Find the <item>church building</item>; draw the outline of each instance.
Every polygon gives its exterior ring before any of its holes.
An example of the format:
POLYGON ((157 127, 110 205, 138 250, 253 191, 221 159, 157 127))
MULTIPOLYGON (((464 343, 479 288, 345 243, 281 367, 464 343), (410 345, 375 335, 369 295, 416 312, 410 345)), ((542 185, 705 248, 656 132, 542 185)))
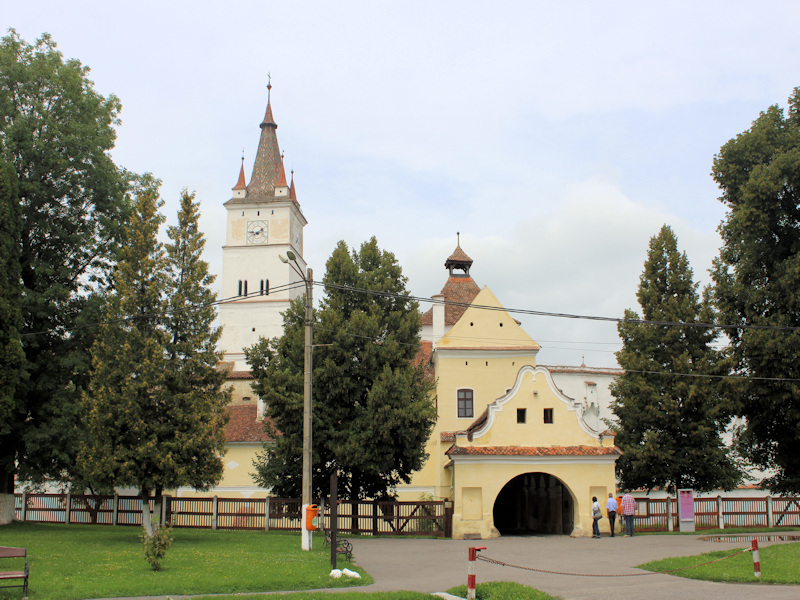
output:
MULTIPOLYGON (((592 398, 594 384, 586 383, 586 394, 578 400, 567 395, 554 382, 552 371, 535 363, 540 348, 503 307, 488 287, 480 288, 470 274, 472 262, 459 244, 445 263, 448 277, 430 310, 422 315, 422 357, 436 380, 437 423, 425 450, 430 458, 409 484, 396 489, 399 500, 427 498, 452 500, 454 509, 453 534, 455 538, 485 538, 513 532, 528 531, 585 535, 591 530, 591 496, 604 497, 615 490, 614 465, 619 454, 611 432, 605 430, 592 398)), ((306 290, 299 272, 304 274, 303 231, 307 222, 298 203, 293 178, 287 182, 269 94, 250 182, 245 180, 244 159, 230 199, 224 204, 227 214, 221 285, 220 323, 223 329, 219 345, 233 390, 222 481, 211 493, 227 497, 264 497, 269 491, 254 484, 252 461, 267 439, 262 423, 265 409, 251 388, 252 378, 243 351, 261 338, 282 336, 282 312, 306 290), (296 261, 283 262, 290 252, 296 261)), ((192 490, 180 489, 179 496, 198 495, 192 490)))
POLYGON ((591 497, 605 498, 615 491, 615 463, 621 451, 613 444, 613 433, 600 424, 594 404, 567 396, 554 382, 551 371, 535 362, 540 347, 504 309, 489 287, 479 288, 470 275, 472 261, 459 245, 445 263, 449 277, 431 309, 422 316, 423 349, 433 370, 436 383, 437 422, 427 445, 428 461, 407 486, 397 487, 399 499, 450 499, 453 503, 453 538, 493 538, 503 533, 532 532, 588 535, 591 530, 591 497))
MULTIPOLYGON (((210 493, 230 497, 265 497, 269 491, 256 485, 251 474, 254 470, 252 461, 268 439, 263 427, 264 407, 251 388, 252 377, 242 349, 255 345, 260 337, 273 338, 283 335, 283 314, 292 300, 304 294, 305 285, 299 273, 305 273, 307 266, 303 258, 303 234, 307 221, 298 202, 293 175, 288 182, 277 137, 277 125, 272 112, 270 83, 266 113, 260 126, 260 137, 250 180, 246 182, 243 158, 236 185, 232 189, 232 196, 226 203, 226 238, 223 253, 219 315, 222 332, 217 348, 224 353, 223 366, 228 372, 228 383, 234 392, 228 408, 230 420, 226 428, 227 451, 223 459, 224 469, 222 481, 210 493), (283 261, 290 253, 296 258, 288 262, 283 261)), ((208 495, 186 488, 177 491, 180 496, 208 495)))

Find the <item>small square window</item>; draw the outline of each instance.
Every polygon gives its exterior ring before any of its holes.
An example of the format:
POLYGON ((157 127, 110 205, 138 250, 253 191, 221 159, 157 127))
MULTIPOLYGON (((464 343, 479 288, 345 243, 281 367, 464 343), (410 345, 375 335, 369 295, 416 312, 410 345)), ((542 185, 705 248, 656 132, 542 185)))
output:
POLYGON ((524 408, 519 408, 521 409, 517 409, 517 423, 525 423, 526 421, 526 409, 524 408))
POLYGON ((543 413, 544 421, 545 424, 552 424, 553 422, 553 409, 551 408, 545 408, 543 413))

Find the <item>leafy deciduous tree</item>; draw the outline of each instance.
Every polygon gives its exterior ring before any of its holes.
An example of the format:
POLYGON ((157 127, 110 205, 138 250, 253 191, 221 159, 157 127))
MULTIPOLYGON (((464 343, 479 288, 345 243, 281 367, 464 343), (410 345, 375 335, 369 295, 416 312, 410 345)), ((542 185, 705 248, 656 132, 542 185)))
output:
POLYGON ((10 488, 16 471, 22 481, 65 478, 75 459, 80 391, 86 384, 89 367, 88 350, 96 330, 79 326, 94 321, 98 304, 93 294, 108 268, 110 253, 127 209, 123 195, 130 177, 115 166, 108 153, 114 144, 120 104, 116 97, 99 95, 88 78, 88 69, 75 60, 65 60, 50 37, 45 34, 32 46, 23 41, 13 29, 0 42, 0 156, 14 168, 21 210, 21 227, 18 236, 22 308, 22 339, 25 356, 24 374, 15 392, 15 439, 0 446, 0 493, 10 488))
MULTIPOLYGON (((660 323, 621 322, 617 327, 624 346, 616 355, 624 372, 611 386, 615 398, 612 409, 619 422, 616 441, 624 453, 617 463, 617 471, 623 486, 630 488, 664 488, 673 493, 681 487, 705 491, 718 488, 731 489, 741 480, 740 468, 721 438, 729 423, 734 409, 733 403, 721 393, 718 376, 725 374, 726 362, 711 345, 717 335, 713 328, 689 325, 713 322, 713 316, 707 297, 699 298, 687 257, 678 251, 674 232, 666 225, 651 240, 637 295, 642 311, 641 319, 660 323)), ((640 320, 638 313, 626 309, 626 321, 640 320)))
MULTIPOLYGON (((313 387, 313 493, 326 496, 330 474, 338 468, 341 496, 352 499, 385 497, 400 482, 409 482, 411 473, 421 468, 426 458, 424 447, 435 420, 435 409, 431 397, 432 385, 423 366, 414 361, 419 348, 420 320, 417 303, 407 298, 406 280, 393 254, 379 248, 375 237, 351 253, 341 241, 327 262, 324 299, 315 315, 313 387)), ((276 441, 267 444, 255 463, 259 484, 272 487, 275 493, 299 497, 301 489, 303 379, 304 352, 304 304, 302 298, 292 303, 286 314, 283 338, 262 341, 245 351, 255 379, 253 388, 266 403, 276 441)))
POLYGON ((773 471, 760 483, 776 492, 800 493, 800 363, 796 360, 800 352, 800 280, 800 90, 798 86, 789 99, 788 115, 776 105, 762 112, 749 129, 727 142, 715 158, 712 175, 722 190, 721 200, 729 210, 720 228, 723 244, 712 271, 715 284, 714 299, 723 321, 730 324, 755 327, 728 330, 738 373, 744 376, 738 388, 745 424, 737 441, 741 453, 759 468, 773 471))
MULTIPOLYGON (((24 418, 15 398, 20 383, 24 358, 20 336, 22 325, 22 292, 20 282, 21 271, 20 264, 19 239, 21 232, 21 212, 16 182, 16 175, 10 164, 0 161, 0 462, 0 476, 4 476, 4 481, 0 481, 0 494, 12 494, 14 489, 13 475, 15 468, 15 443, 24 418)), ((11 521, 0 513, 0 522, 11 521)))

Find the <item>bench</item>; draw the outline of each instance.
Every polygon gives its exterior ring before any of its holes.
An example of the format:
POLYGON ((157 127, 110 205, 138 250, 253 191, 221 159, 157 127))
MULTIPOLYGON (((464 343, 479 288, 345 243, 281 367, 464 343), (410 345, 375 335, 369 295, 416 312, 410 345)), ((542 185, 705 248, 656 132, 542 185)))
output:
MULTIPOLYGON (((337 545, 336 552, 345 556, 348 561, 352 561, 353 553, 353 548, 351 542, 337 535, 337 545)), ((331 543, 331 533, 327 530, 323 529, 325 538, 324 543, 324 547, 330 547, 331 543)))
POLYGON ((22 587, 24 595, 27 599, 28 591, 29 565, 27 559, 27 555, 26 548, 4 547, 0 546, 0 559, 7 558, 20 558, 24 559, 24 570, 20 571, 0 571, 0 584, 4 584, 8 581, 17 580, 23 580, 22 584, 0 585, 0 588, 22 587))

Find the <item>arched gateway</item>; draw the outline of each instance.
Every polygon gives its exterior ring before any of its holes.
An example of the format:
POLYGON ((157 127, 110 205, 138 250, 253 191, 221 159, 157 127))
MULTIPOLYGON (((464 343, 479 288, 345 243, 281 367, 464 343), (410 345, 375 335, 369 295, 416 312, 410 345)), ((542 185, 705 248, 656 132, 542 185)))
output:
POLYGON ((574 518, 575 503, 571 493, 561 480, 550 474, 538 472, 520 474, 510 480, 499 492, 494 502, 493 513, 494 525, 501 535, 534 533, 557 534, 571 534, 574 527, 574 518))

